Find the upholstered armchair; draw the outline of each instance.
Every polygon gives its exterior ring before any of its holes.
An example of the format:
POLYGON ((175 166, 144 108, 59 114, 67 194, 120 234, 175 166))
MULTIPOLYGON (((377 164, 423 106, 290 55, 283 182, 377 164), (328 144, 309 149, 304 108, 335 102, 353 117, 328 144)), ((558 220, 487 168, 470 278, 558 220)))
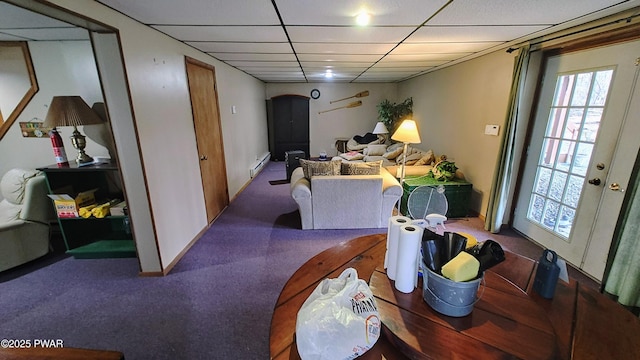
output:
POLYGON ((49 238, 50 222, 55 217, 51 200, 47 196, 47 188, 44 175, 35 170, 17 169, 12 169, 5 174, 0 181, 0 192, 4 198, 0 202, 0 271, 6 270, 40 257, 48 253, 50 248, 49 238))

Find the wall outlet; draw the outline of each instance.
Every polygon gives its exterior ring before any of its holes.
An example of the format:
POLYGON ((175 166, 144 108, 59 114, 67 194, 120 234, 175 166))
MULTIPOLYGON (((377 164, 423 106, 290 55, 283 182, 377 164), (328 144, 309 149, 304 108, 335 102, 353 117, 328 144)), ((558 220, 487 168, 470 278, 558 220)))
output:
POLYGON ((500 126, 498 125, 486 125, 485 127, 485 131, 484 133, 485 135, 498 136, 500 126))
POLYGON ((231 112, 232 114, 236 114, 237 113, 236 106, 231 106, 231 112))

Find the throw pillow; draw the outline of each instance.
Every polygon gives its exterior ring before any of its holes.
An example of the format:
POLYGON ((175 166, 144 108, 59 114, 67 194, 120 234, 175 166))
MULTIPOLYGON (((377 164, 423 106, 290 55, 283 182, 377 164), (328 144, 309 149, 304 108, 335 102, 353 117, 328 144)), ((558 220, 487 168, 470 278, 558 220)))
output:
POLYGON ((354 151, 349 151, 351 152, 339 154, 341 155, 339 156, 349 161, 356 160, 361 160, 364 158, 364 154, 354 151))
MULTIPOLYGON (((415 163, 423 157, 423 153, 416 153, 406 156, 406 164, 407 166, 415 164, 415 163)), ((403 157, 406 155, 402 155, 397 157, 396 159, 396 163, 400 166, 403 162, 403 157)))
POLYGON ((342 162, 341 160, 323 161, 312 161, 304 159, 300 159, 300 164, 303 170, 305 178, 310 179, 314 176, 340 175, 340 165, 342 162))
POLYGON ((357 135, 353 136, 353 138, 357 143, 362 144, 368 144, 378 139, 378 136, 374 134, 370 133, 367 133, 363 136, 357 135))
POLYGON ((396 159, 403 151, 403 147, 399 147, 387 152, 381 155, 389 160, 391 160, 396 159))
POLYGON ((435 160, 435 157, 432 150, 428 150, 424 156, 417 161, 414 165, 418 166, 421 165, 428 165, 432 164, 435 160))
POLYGON ((381 170, 382 160, 373 162, 353 163, 342 163, 341 167, 342 167, 341 171, 342 175, 379 175, 381 170))
POLYGON ((385 154, 387 146, 383 144, 377 144, 373 145, 368 145, 368 147, 364 150, 364 154, 366 155, 373 156, 380 156, 384 154, 385 154))

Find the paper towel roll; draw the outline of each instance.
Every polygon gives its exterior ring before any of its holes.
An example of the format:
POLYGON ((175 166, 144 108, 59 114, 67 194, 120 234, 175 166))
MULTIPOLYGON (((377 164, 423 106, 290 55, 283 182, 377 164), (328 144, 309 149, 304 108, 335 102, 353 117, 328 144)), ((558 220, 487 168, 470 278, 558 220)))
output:
POLYGON ((418 257, 422 235, 422 229, 415 225, 403 225, 400 229, 400 235, 398 245, 395 286, 396 289, 404 293, 411 293, 415 288, 417 283, 418 265, 418 257))
POLYGON ((389 218, 389 223, 387 237, 387 251, 385 255, 385 262, 384 266, 387 270, 387 275, 391 280, 395 280, 398 245, 400 234, 400 227, 410 223, 411 219, 405 216, 393 216, 389 218))

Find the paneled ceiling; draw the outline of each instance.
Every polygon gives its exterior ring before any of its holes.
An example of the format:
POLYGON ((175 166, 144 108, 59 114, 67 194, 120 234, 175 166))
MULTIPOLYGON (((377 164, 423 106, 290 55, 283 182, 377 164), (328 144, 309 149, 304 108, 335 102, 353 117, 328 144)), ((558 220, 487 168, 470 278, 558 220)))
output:
MULTIPOLYGON (((635 7, 640 5, 639 0, 346 0, 98 0, 103 4, 214 57, 265 82, 391 82, 400 81, 515 45, 521 42, 635 7), (372 16, 368 26, 356 25, 356 15, 365 12, 372 16), (325 77, 328 70, 333 78, 325 77)), ((45 41, 53 32, 46 21, 31 29, 14 16, 9 20, 0 7, 0 41, 4 35, 45 41), (41 31, 32 34, 25 30, 41 31)), ((75 28, 58 28, 59 24, 52 24, 61 31, 68 31, 73 38, 75 28)))

